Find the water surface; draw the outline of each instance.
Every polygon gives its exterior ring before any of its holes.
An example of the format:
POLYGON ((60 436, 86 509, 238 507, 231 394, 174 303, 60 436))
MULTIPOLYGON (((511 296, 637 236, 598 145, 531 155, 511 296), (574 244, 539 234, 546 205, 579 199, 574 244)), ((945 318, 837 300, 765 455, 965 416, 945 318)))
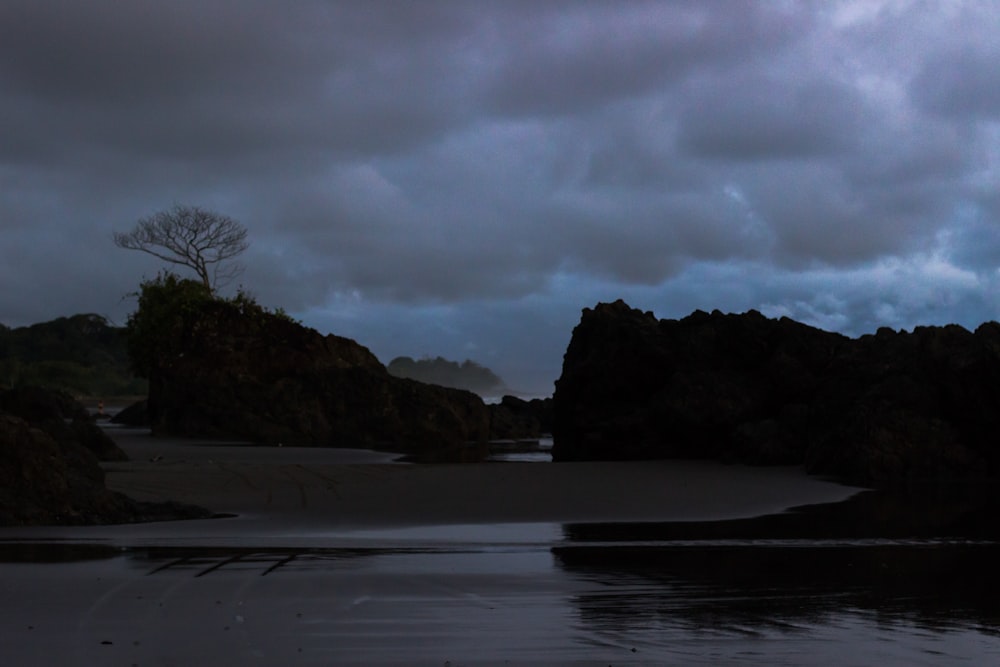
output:
POLYGON ((56 541, 15 539, 0 542, 0 653, 13 664, 426 664, 899 665, 1000 664, 999 544, 992 501, 972 494, 936 498, 922 494, 863 494, 847 502, 758 519, 695 523, 523 524, 396 529, 253 537, 204 545, 189 534, 182 540, 86 539, 86 531, 56 541))

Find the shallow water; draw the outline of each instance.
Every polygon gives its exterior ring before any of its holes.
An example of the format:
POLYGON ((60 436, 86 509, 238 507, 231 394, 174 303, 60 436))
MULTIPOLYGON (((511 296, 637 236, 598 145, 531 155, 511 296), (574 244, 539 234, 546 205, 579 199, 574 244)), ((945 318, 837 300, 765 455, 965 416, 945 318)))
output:
POLYGON ((991 502, 865 494, 849 502, 760 519, 702 523, 630 524, 512 524, 296 535, 296 539, 260 536, 206 546, 190 535, 183 540, 86 539, 86 530, 60 541, 14 540, 0 542, 0 653, 8 664, 422 664, 901 665, 1000 664, 999 542, 991 502))

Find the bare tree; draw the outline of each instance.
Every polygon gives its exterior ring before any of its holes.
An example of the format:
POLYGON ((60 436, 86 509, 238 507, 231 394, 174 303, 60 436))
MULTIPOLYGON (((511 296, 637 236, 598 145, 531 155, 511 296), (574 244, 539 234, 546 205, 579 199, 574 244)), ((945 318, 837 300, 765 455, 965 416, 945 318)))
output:
POLYGON ((114 243, 121 248, 139 250, 171 263, 189 267, 195 271, 204 285, 212 291, 227 284, 243 272, 243 266, 237 262, 226 262, 245 251, 249 246, 246 228, 234 219, 199 207, 175 205, 170 209, 139 220, 132 231, 125 233, 114 232, 114 243))

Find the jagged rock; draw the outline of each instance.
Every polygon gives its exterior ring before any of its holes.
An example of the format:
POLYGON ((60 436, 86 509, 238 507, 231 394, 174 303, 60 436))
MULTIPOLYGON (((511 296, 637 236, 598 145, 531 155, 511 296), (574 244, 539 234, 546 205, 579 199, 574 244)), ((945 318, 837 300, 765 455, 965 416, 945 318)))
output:
POLYGON ((63 420, 88 419, 88 413, 84 407, 67 393, 33 386, 24 386, 0 391, 0 408, 9 413, 14 414, 30 422, 40 422, 52 420, 63 420))
POLYGON ((132 427, 146 427, 150 426, 150 420, 148 412, 148 400, 142 399, 122 409, 110 417, 109 421, 114 424, 132 427))
POLYGON ((41 429, 60 442, 72 441, 87 448, 101 461, 127 461, 127 456, 101 428, 97 425, 84 407, 67 393, 35 387, 20 387, 0 392, 0 411, 19 417, 41 429))
MULTIPOLYGON (((72 428, 52 429, 46 411, 40 410, 33 416, 41 419, 42 427, 0 409, 0 525, 77 524, 116 523, 184 518, 202 518, 210 515, 206 509, 172 503, 168 504, 140 503, 106 489, 104 485, 104 473, 93 450, 82 444, 72 428)), ((64 396, 54 395, 46 399, 43 391, 33 389, 30 396, 22 394, 23 405, 33 406, 65 404, 64 396)))
POLYGON ((287 318, 256 311, 250 316, 223 300, 209 300, 199 306, 196 332, 189 332, 181 354, 159 360, 151 373, 148 407, 153 434, 240 439, 259 443, 355 447, 380 447, 408 453, 421 460, 461 460, 485 457, 490 414, 480 398, 471 392, 429 385, 391 376, 373 354, 355 341, 334 335, 322 335, 287 318))
POLYGON ((510 395, 505 395, 498 404, 489 405, 491 418, 490 436, 491 440, 535 438, 551 433, 552 425, 552 398, 526 400, 510 395))
POLYGON ((681 320, 659 320, 620 301, 585 310, 568 347, 554 397, 554 460, 692 457, 715 458, 767 464, 805 464, 811 472, 833 474, 855 482, 868 483, 917 477, 1000 473, 1000 449, 993 444, 1000 424, 1000 324, 985 323, 974 334, 958 326, 918 327, 912 334, 886 329, 855 340, 786 319, 769 319, 754 310, 741 315, 697 312, 681 320))
POLYGON ((117 510, 113 497, 103 491, 101 471, 95 458, 88 459, 81 448, 75 457, 66 457, 54 439, 39 429, 31 427, 23 420, 8 414, 0 414, 0 522, 6 525, 46 523, 85 523, 81 516, 96 504, 102 512, 117 510))

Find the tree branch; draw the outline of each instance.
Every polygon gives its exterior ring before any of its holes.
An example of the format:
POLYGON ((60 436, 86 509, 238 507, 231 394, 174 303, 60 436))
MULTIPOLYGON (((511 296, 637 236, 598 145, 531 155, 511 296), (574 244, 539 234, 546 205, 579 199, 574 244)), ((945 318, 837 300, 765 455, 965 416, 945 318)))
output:
POLYGON ((246 228, 232 218, 194 206, 176 205, 170 209, 139 220, 133 230, 127 233, 113 232, 113 240, 118 247, 145 252, 170 263, 186 266, 194 270, 204 285, 213 291, 218 287, 227 283, 243 272, 243 266, 237 263, 224 267, 220 264, 239 255, 249 247, 246 228))

